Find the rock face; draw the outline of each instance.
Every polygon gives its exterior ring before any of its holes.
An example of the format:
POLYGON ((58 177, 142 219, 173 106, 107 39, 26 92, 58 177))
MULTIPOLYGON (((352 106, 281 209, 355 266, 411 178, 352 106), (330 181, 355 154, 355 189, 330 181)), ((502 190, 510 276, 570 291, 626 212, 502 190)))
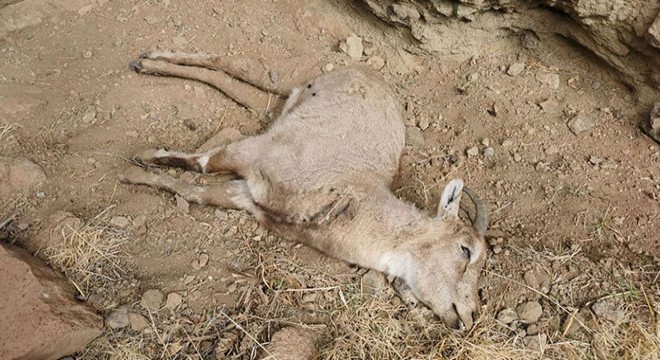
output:
POLYGON ((0 307, 0 359, 35 359, 54 360, 76 352, 88 343, 102 334, 103 319, 89 307, 76 301, 73 296, 75 289, 62 275, 51 269, 38 259, 33 257, 23 250, 0 243, 0 292, 2 296, 0 307))
POLYGON ((488 31, 507 28, 520 33, 528 30, 540 39, 557 34, 574 40, 605 61, 619 72, 623 81, 640 91, 640 97, 652 97, 654 91, 660 88, 660 3, 656 0, 542 0, 533 2, 522 0, 363 0, 375 15, 388 22, 410 27, 413 38, 418 40, 421 48, 433 52, 443 52, 452 50, 436 43, 446 38, 452 27, 465 20, 472 21, 472 26, 488 31), (497 15, 497 21, 492 20, 497 15))

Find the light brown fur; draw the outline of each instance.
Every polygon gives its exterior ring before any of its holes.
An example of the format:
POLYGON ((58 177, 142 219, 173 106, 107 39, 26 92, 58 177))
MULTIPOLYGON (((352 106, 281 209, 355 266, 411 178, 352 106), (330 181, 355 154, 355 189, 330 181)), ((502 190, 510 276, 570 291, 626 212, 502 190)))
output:
MULTIPOLYGON (((477 290, 478 278, 485 259, 484 233, 458 220, 462 180, 453 180, 444 191, 437 216, 431 218, 398 198, 389 190, 404 146, 404 127, 397 101, 389 87, 371 70, 360 68, 349 68, 327 73, 293 89, 280 115, 266 132, 202 154, 191 154, 149 149, 136 158, 141 164, 175 166, 206 173, 233 172, 242 179, 208 187, 195 186, 165 175, 156 175, 135 167, 120 176, 123 182, 148 185, 174 192, 193 202, 250 211, 259 222, 285 236, 315 248, 330 256, 400 277, 408 284, 417 298, 425 303, 451 328, 472 328, 479 308, 477 290)), ((170 53, 152 53, 131 64, 138 72, 191 78, 214 85, 241 104, 254 107, 261 114, 270 110, 263 100, 270 95, 261 95, 256 102, 251 98, 257 89, 237 90, 224 88, 232 84, 237 71, 224 69, 225 62, 217 57, 170 53), (193 69, 200 69, 199 76, 193 69)))

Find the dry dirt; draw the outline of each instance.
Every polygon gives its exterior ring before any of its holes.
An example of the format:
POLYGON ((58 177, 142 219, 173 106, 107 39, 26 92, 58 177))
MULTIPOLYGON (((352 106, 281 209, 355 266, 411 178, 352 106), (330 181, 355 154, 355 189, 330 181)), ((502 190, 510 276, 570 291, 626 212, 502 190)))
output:
MULTIPOLYGON (((17 214, 2 236, 40 255, 71 277, 85 299, 106 316, 113 315, 104 335, 75 356, 81 359, 186 359, 257 358, 275 330, 292 325, 312 330, 322 358, 659 358, 660 239, 660 147, 637 128, 649 109, 611 75, 611 71, 584 51, 560 38, 541 43, 506 30, 486 35, 465 22, 460 30, 446 33, 447 40, 468 39, 464 47, 452 46, 442 57, 416 53, 406 32, 383 24, 350 1, 255 0, 198 2, 160 1, 92 1, 62 0, 56 11, 40 16, 36 24, 0 38, 0 156, 28 158, 43 168, 48 181, 38 190, 13 194, 0 204, 0 221, 17 214), (191 152, 222 129, 233 128, 248 136, 267 126, 267 120, 258 118, 206 85, 178 79, 136 75, 127 64, 142 52, 154 48, 255 58, 274 73, 295 61, 301 70, 277 75, 286 81, 308 71, 363 62, 377 67, 399 95, 411 133, 420 129, 423 136, 406 149, 396 191, 401 197, 433 212, 443 186, 451 177, 461 177, 487 200, 491 210, 490 251, 481 286, 483 312, 474 330, 465 336, 449 332, 424 309, 403 303, 388 286, 375 297, 365 296, 361 276, 366 272, 265 232, 245 213, 177 203, 173 195, 147 188, 118 184, 117 175, 139 149, 162 146, 191 152), (339 44, 355 33, 366 47, 361 58, 350 58, 339 44), (593 126, 577 135, 567 126, 577 119, 593 126), (541 304, 541 314, 528 314, 526 302, 541 304), (541 315, 530 324, 515 317, 541 315)), ((209 182, 217 179, 173 172, 190 181, 209 182)))

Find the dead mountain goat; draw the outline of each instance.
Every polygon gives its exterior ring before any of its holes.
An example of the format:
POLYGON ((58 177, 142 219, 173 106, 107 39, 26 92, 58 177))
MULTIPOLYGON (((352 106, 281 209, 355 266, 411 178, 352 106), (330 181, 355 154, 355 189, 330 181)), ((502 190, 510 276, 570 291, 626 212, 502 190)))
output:
MULTIPOLYGON (((404 123, 395 97, 387 84, 369 70, 361 68, 348 68, 327 73, 291 90, 279 116, 265 132, 204 153, 187 153, 162 150, 147 150, 135 158, 145 166, 171 166, 204 173, 231 172, 240 178, 211 186, 196 186, 169 176, 155 174, 134 166, 119 177, 122 182, 147 185, 176 193, 190 202, 227 208, 247 210, 264 226, 286 237, 317 249, 326 254, 363 267, 375 269, 401 278, 409 285, 414 295, 432 309, 450 328, 471 328, 478 313, 478 279, 485 260, 486 249, 483 235, 487 225, 486 209, 478 196, 464 187, 460 179, 452 180, 444 189, 436 216, 430 217, 396 197, 389 188, 397 170, 404 145, 404 123), (473 226, 463 223, 458 216, 462 191, 467 193, 477 208, 473 226)), ((279 99, 282 92, 258 74, 246 71, 220 57, 162 52, 151 52, 130 64, 139 73, 194 79, 214 86, 239 103, 260 113, 269 111, 272 100, 279 99)))

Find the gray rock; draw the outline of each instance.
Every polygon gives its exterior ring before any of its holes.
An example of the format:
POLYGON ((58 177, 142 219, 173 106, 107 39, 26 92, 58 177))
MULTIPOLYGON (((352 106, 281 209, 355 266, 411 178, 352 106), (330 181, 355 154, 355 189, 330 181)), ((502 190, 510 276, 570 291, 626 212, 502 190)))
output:
POLYGON ((552 73, 548 73, 550 74, 538 74, 536 77, 537 80, 544 85, 552 89, 558 89, 560 84, 560 78, 558 74, 552 73))
POLYGON ((417 147, 424 147, 425 141, 422 131, 418 127, 414 126, 407 126, 406 129, 406 145, 417 147))
POLYGON ((351 34, 345 41, 340 44, 340 49, 347 54, 354 60, 359 60, 361 57, 364 49, 361 38, 354 34, 351 34))
POLYGON ((467 154, 468 158, 471 158, 478 155, 479 153, 479 149, 476 147, 478 146, 472 146, 466 150, 466 156, 467 154))
POLYGON ((555 101, 551 99, 549 99, 539 103, 539 105, 543 111, 545 113, 549 115, 560 115, 562 111, 560 104, 555 101))
POLYGON ((495 154, 495 152, 493 148, 492 147, 488 147, 484 149, 483 153, 485 157, 493 157, 495 154))
POLYGON ((179 293, 173 292, 168 294, 165 306, 165 308, 174 309, 175 309, 182 303, 183 299, 183 298, 179 293))
POLYGON ((150 325, 146 318, 143 316, 139 314, 134 313, 130 313, 128 314, 130 325, 132 330, 137 331, 141 331, 149 327, 150 325))
POLYGON ((521 304, 517 306, 516 311, 521 321, 528 324, 536 323, 542 314, 542 306, 538 302, 534 301, 529 301, 531 302, 526 302, 521 304))
POLYGON ((509 66, 508 71, 507 69, 507 74, 511 76, 517 76, 521 74, 525 69, 525 64, 516 62, 509 66))
POLYGON ((505 324, 509 324, 519 319, 519 317, 517 313, 514 309, 510 308, 506 308, 498 313, 497 318, 498 321, 505 324))
POLYGON ((146 291, 143 295, 140 304, 144 309, 154 312, 157 312, 161 307, 165 299, 164 295, 160 290, 156 289, 152 289, 146 291))
POLYGON ((578 114, 569 121, 567 125, 572 132, 577 135, 594 127, 594 121, 584 115, 578 114))
POLYGON ((107 316, 105 319, 105 324, 112 329, 120 329, 126 327, 130 324, 128 313, 128 308, 125 306, 123 306, 118 308, 107 316))
POLYGON ((595 302, 591 307, 594 313, 599 317, 607 320, 613 323, 618 326, 626 320, 627 316, 626 312, 618 307, 611 299, 606 299, 595 302))
POLYGON ((110 221, 110 225, 121 229, 125 229, 129 227, 131 223, 130 221, 127 217, 121 216, 114 216, 110 221))

